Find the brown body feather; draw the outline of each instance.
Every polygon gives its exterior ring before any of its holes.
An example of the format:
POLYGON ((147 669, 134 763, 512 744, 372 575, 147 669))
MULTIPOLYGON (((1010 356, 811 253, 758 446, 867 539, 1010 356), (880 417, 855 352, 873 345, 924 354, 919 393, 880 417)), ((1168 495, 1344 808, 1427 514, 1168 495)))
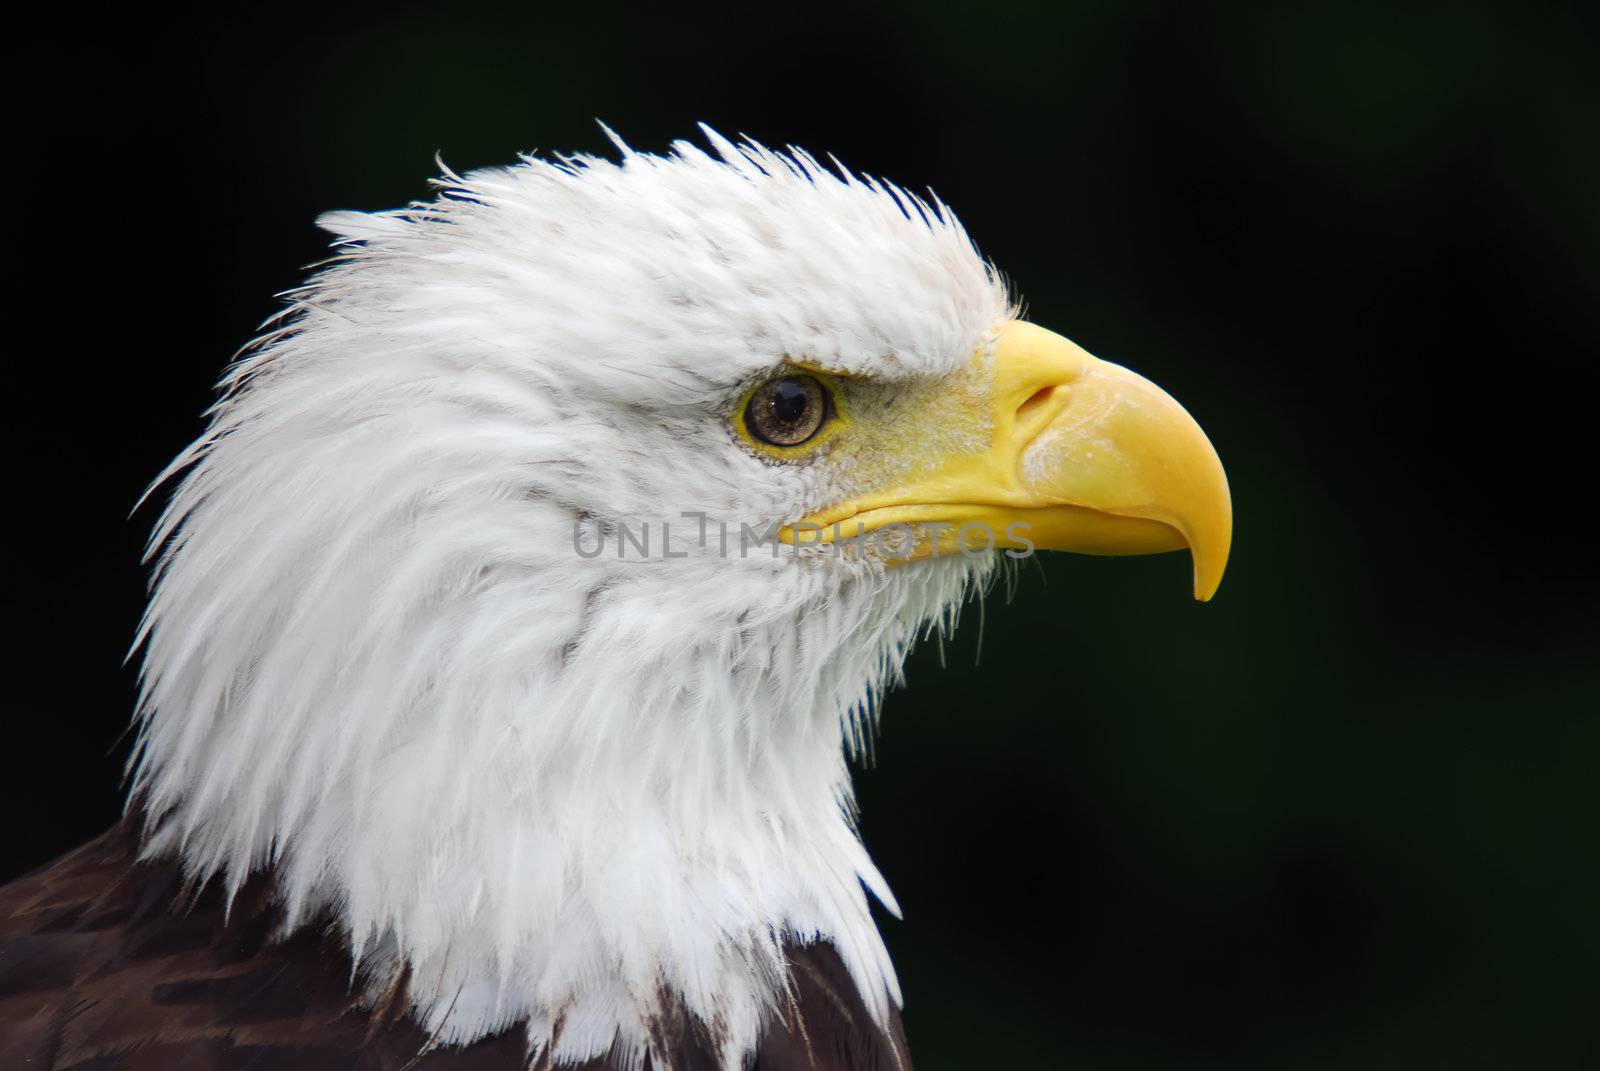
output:
MULTIPOLYGON (((369 986, 353 985, 349 950, 331 925, 310 925, 279 941, 269 875, 255 878, 240 891, 226 920, 219 888, 187 889, 175 863, 138 863, 136 826, 126 821, 77 850, 0 890, 0 1067, 52 1071, 527 1071, 526 1040, 520 1027, 465 1046, 435 1046, 408 1013, 410 1002, 402 990, 375 1001, 369 986)), ((792 1000, 758 1045, 753 1071, 910 1071, 899 1015, 893 1013, 888 1032, 876 1026, 831 944, 790 946, 792 1000)), ((713 1048, 701 1025, 678 1013, 676 1021, 656 1024, 658 1041, 672 1071, 718 1071, 713 1048)), ((573 1071, 608 1071, 622 1064, 602 1056, 573 1071)))

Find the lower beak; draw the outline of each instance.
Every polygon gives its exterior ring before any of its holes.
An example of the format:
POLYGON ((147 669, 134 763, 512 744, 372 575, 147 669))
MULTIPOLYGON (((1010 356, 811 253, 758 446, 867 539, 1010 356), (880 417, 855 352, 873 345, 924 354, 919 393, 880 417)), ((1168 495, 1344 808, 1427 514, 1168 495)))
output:
POLYGON ((1122 367, 1097 359, 1062 337, 1026 322, 1012 321, 1003 328, 992 348, 992 385, 988 395, 992 436, 987 449, 949 456, 903 485, 845 502, 782 530, 780 537, 790 543, 827 542, 870 536, 891 526, 911 534, 901 548, 885 547, 890 561, 924 558, 965 550, 995 548, 1026 552, 1037 548, 1093 554, 1142 554, 1189 548, 1193 563, 1195 597, 1208 601, 1220 584, 1231 544, 1231 500, 1222 464, 1201 428, 1177 402, 1151 382, 1122 367))

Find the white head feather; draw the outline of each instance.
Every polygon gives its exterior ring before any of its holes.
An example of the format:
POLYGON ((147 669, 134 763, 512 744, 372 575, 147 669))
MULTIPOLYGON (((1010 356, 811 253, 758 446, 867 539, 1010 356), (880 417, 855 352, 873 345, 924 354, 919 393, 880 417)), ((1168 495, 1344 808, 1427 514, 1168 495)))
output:
POLYGON ((339 252, 228 374, 209 429, 168 471, 186 473, 151 538, 157 578, 140 636, 145 658, 133 791, 148 816, 149 854, 179 854, 189 872, 238 886, 249 872, 274 866, 289 927, 331 909, 361 959, 381 970, 407 964, 418 1016, 445 1041, 466 1041, 523 1020, 535 1049, 563 1062, 611 1049, 642 1059, 663 993, 715 1028, 727 1067, 739 1067, 783 993, 785 938, 832 940, 870 1006, 882 1016, 900 993, 862 888, 894 904, 855 833, 846 756, 918 632, 957 604, 993 563, 961 557, 890 571, 871 561, 719 548, 715 523, 789 521, 850 492, 848 473, 772 463, 738 441, 727 417, 742 391, 792 357, 882 379, 938 377, 965 365, 1008 310, 1004 291, 951 214, 886 185, 824 170, 807 155, 732 144, 707 130, 714 155, 680 142, 670 156, 572 157, 442 178, 437 199, 389 213, 327 215, 339 252), (579 519, 600 527, 670 524, 679 559, 579 555, 573 541, 579 519), (712 518, 705 547, 686 511, 712 518))

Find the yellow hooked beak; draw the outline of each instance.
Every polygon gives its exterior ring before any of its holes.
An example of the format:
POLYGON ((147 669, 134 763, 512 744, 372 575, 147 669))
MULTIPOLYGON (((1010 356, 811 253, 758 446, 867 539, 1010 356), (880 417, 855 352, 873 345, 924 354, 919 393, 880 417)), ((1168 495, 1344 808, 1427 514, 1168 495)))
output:
POLYGON ((1119 366, 1095 358, 1070 341, 1034 325, 1015 320, 1004 327, 994 346, 988 420, 993 433, 986 448, 936 459, 898 486, 873 492, 835 506, 781 530, 780 538, 789 543, 825 543, 871 536, 891 526, 910 534, 902 552, 889 551, 890 559, 911 560, 988 546, 1025 552, 1037 548, 1093 554, 1145 554, 1187 548, 1192 552, 1195 598, 1209 601, 1221 581, 1231 542, 1231 503, 1226 477, 1216 453, 1200 427, 1176 401, 1149 381, 1119 366))

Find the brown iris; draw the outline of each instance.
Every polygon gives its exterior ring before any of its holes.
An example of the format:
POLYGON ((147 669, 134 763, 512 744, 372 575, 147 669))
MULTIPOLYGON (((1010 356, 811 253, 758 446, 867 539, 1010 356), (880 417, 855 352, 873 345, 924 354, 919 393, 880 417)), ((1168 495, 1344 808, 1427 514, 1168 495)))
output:
POLYGON ((787 375, 764 382, 752 394, 746 407, 745 424, 752 436, 773 446, 790 447, 801 445, 815 436, 827 419, 829 404, 827 391, 816 378, 806 375, 787 375))

